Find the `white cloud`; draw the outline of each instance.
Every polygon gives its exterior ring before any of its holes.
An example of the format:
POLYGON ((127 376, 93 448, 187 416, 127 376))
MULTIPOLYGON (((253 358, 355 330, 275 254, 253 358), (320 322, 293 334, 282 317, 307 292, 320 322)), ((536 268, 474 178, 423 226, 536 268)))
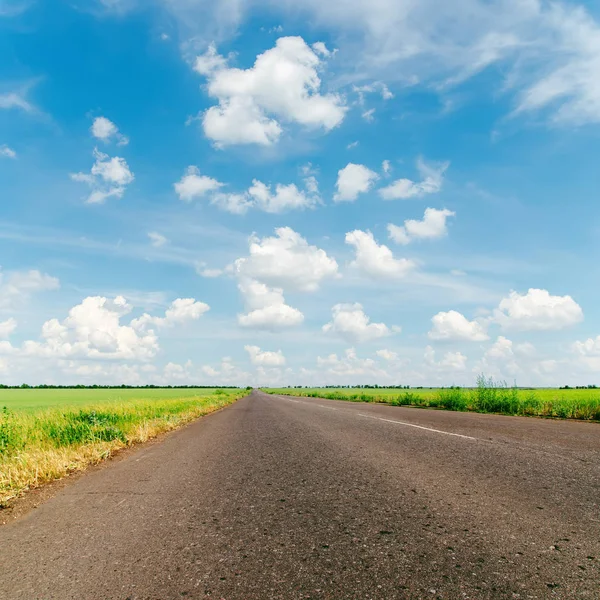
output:
MULTIPOLYGON (((498 336, 497 340, 486 350, 481 359, 475 366, 473 371, 478 374, 483 373, 487 376, 501 380, 507 375, 513 377, 518 374, 521 370, 516 360, 515 353, 516 347, 511 340, 503 336, 498 336)), ((529 364, 528 368, 533 369, 534 365, 529 364)))
POLYGON ((0 339, 7 339, 15 330, 17 326, 17 322, 13 317, 8 319, 0 322, 0 339))
MULTIPOLYGON (((275 187, 275 194, 272 193, 271 187, 257 180, 253 180, 253 183, 247 192, 253 206, 267 213, 282 213, 289 210, 299 209, 312 208, 316 205, 318 197, 314 195, 307 194, 297 188, 295 184, 283 185, 278 183, 275 187)), ((312 177, 308 181, 310 187, 315 191, 316 178, 312 177)))
POLYGON ((248 194, 244 192, 245 193, 215 193, 211 199, 211 203, 217 206, 221 209, 232 214, 241 215, 245 214, 249 209, 253 207, 253 203, 249 198, 248 194))
POLYGON ((369 318, 363 311, 362 305, 358 303, 352 304, 336 304, 332 309, 332 321, 323 326, 323 331, 334 333, 351 342, 365 342, 391 335, 391 330, 383 323, 371 323, 369 318))
POLYGON ((429 339, 453 341, 459 340, 470 341, 485 341, 489 338, 483 325, 477 321, 468 321, 465 316, 456 311, 452 310, 447 312, 438 312, 432 319, 433 327, 428 334, 429 339))
POLYGON ((129 144, 129 139, 120 133, 118 127, 113 122, 106 118, 101 116, 94 119, 93 123, 90 129, 92 136, 104 142, 110 142, 113 138, 116 139, 119 146, 123 146, 129 144))
POLYGON ((310 127, 321 127, 328 131, 340 124, 346 112, 342 98, 335 94, 320 94, 321 83, 318 72, 324 65, 317 52, 307 45, 301 37, 282 37, 277 40, 275 47, 257 56, 254 66, 248 69, 230 68, 226 59, 218 55, 213 45, 209 48, 207 53, 196 59, 195 70, 208 78, 208 95, 218 99, 218 105, 210 107, 203 115, 202 120, 205 134, 219 146, 242 144, 271 145, 279 139, 283 130, 281 122, 291 122, 310 127))
POLYGON ((214 278, 219 277, 223 274, 223 270, 214 268, 213 269, 209 268, 204 268, 197 272, 203 277, 210 278, 214 278))
POLYGON ((150 232, 147 234, 152 246, 157 247, 162 247, 168 243, 168 239, 163 235, 157 232, 150 232))
POLYGON ((249 355, 251 364, 266 367, 278 367, 286 365, 286 360, 281 350, 275 352, 271 351, 262 351, 259 346, 246 345, 244 348, 249 355))
POLYGON ((174 184, 175 190, 181 200, 188 202, 204 196, 210 192, 216 191, 224 185, 218 181, 207 176, 201 175, 199 169, 195 166, 189 166, 185 174, 180 181, 174 184))
POLYGON ((374 382, 388 379, 388 373, 384 370, 380 368, 374 360, 369 358, 365 359, 359 358, 354 348, 348 348, 340 359, 336 354, 331 354, 326 357, 317 356, 317 366, 326 368, 326 373, 340 379, 337 381, 347 382, 352 378, 356 376, 365 377, 374 382))
POLYGON ((274 286, 296 289, 302 291, 316 291, 322 280, 337 276, 338 266, 336 261, 328 256, 324 250, 311 245, 299 234, 287 226, 275 230, 275 236, 260 238, 252 236, 249 241, 249 256, 237 259, 234 264, 234 269, 238 277, 258 280, 274 286))
POLYGON ((391 169, 391 165, 390 161, 386 159, 382 163, 382 170, 385 175, 387 175, 390 173, 391 169))
POLYGON ((1 145, 0 148, 0 158, 4 158, 15 159, 17 155, 15 151, 13 149, 6 145, 1 145))
POLYGON ((346 149, 350 150, 356 148, 359 144, 359 142, 358 141, 354 141, 350 143, 346 146, 346 149))
POLYGON ((361 115, 363 119, 370 123, 374 122, 374 118, 375 110, 374 108, 370 108, 372 109, 365 110, 361 115))
POLYGON ((300 311, 286 304, 283 294, 283 290, 279 288, 270 288, 266 285, 257 281, 249 279, 244 279, 237 285, 244 297, 247 310, 246 314, 238 315, 238 323, 243 327, 275 331, 299 325, 303 322, 304 316, 300 311))
POLYGON ((91 187, 92 191, 86 201, 88 204, 103 203, 107 198, 112 197, 122 198, 127 185, 134 181, 134 176, 124 158, 118 157, 111 157, 94 149, 94 158, 96 159, 90 174, 82 173, 71 174, 71 179, 75 181, 85 183, 91 187))
POLYGON ((466 365, 468 358, 459 351, 445 353, 443 357, 440 361, 435 361, 435 350, 430 346, 426 346, 424 357, 426 364, 437 369, 445 371, 463 371, 466 369, 466 365))
POLYGON ((189 321, 197 320, 210 309, 209 305, 203 302, 197 301, 193 298, 178 298, 172 302, 166 311, 164 317, 152 316, 145 312, 141 317, 131 320, 131 326, 137 331, 144 331, 149 330, 151 326, 164 327, 189 321))
POLYGON ((0 94, 0 109, 19 109, 28 112, 35 112, 35 108, 24 96, 24 94, 16 92, 9 92, 0 94))
POLYGON ((398 259, 394 257, 392 252, 387 246, 377 244, 371 232, 367 231, 356 230, 346 234, 345 239, 347 244, 354 246, 355 250, 355 259, 350 265, 369 277, 385 279, 395 279, 404 277, 410 271, 415 268, 415 263, 411 260, 403 258, 398 259))
POLYGON ((395 352, 391 351, 387 349, 382 349, 377 351, 376 350, 376 355, 385 360, 389 362, 397 361, 398 359, 398 354, 395 352))
POLYGON ((404 178, 396 180, 388 186, 379 189, 380 196, 385 200, 405 199, 409 198, 418 197, 439 192, 442 187, 444 174, 450 164, 448 162, 429 165, 419 158, 417 164, 417 168, 422 178, 421 182, 415 182, 409 179, 404 178))
POLYGON ((315 42, 312 46, 313 49, 316 53, 321 55, 325 57, 330 57, 331 53, 323 42, 315 42))
POLYGON ((600 335, 593 338, 589 338, 584 341, 578 341, 574 342, 573 346, 573 350, 580 355, 585 356, 600 356, 600 335))
POLYGON ((434 239, 444 237, 447 233, 447 227, 446 222, 448 217, 456 216, 454 212, 446 209, 440 210, 428 207, 425 211, 423 220, 406 220, 403 226, 398 226, 391 224, 387 225, 390 239, 399 244, 405 245, 414 240, 425 239, 434 239))
POLYGON ((511 291, 508 297, 501 300, 498 309, 494 310, 493 319, 505 329, 522 330, 558 330, 583 321, 583 312, 580 306, 569 296, 551 296, 547 290, 531 288, 526 294, 520 294, 515 291, 511 291))
POLYGON ((46 357, 55 359, 63 358, 121 359, 146 360, 155 356, 159 348, 157 339, 153 331, 138 332, 133 326, 121 325, 120 319, 130 312, 132 308, 121 295, 111 300, 103 296, 86 297, 81 303, 70 310, 67 318, 61 322, 56 319, 47 320, 42 327, 42 342, 28 341, 23 344, 22 350, 25 355, 46 357))
POLYGON ((558 3, 551 3, 543 15, 543 22, 549 31, 542 43, 546 45, 547 59, 553 67, 542 69, 540 77, 526 79, 525 89, 520 92, 516 113, 547 109, 553 121, 557 123, 581 125, 590 122, 600 123, 600 85, 598 81, 598 73, 600 69, 600 28, 597 21, 580 5, 574 6, 558 3))
POLYGON ((345 167, 338 171, 338 177, 336 185, 337 191, 333 198, 335 202, 346 201, 355 201, 359 194, 367 192, 378 178, 377 174, 369 169, 365 165, 350 163, 345 167))
POLYGON ((10 272, 6 275, 0 272, 0 308, 5 309, 9 309, 20 308, 24 302, 29 298, 31 294, 43 291, 48 291, 57 290, 60 286, 58 279, 49 275, 44 274, 37 270, 32 270, 28 271, 16 271, 10 272))
POLYGON ((218 191, 226 185, 208 176, 201 175, 197 167, 190 166, 181 180, 174 185, 176 192, 183 201, 190 201, 195 198, 210 196, 210 203, 227 212, 239 215, 243 215, 251 208, 274 214, 278 214, 292 210, 312 208, 320 201, 318 193, 318 183, 313 174, 304 178, 305 190, 301 190, 294 184, 276 184, 274 193, 271 186, 255 179, 247 190, 242 192, 226 192, 218 191))

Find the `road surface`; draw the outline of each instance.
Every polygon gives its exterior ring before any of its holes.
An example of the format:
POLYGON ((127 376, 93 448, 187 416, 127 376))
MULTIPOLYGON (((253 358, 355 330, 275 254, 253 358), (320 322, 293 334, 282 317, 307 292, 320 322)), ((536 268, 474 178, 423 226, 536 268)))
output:
POLYGON ((267 395, 256 391, 247 398, 73 482, 34 511, 0 528, 0 599, 155 600, 210 598, 220 600, 383 599, 600 598, 600 425, 414 409, 267 395))

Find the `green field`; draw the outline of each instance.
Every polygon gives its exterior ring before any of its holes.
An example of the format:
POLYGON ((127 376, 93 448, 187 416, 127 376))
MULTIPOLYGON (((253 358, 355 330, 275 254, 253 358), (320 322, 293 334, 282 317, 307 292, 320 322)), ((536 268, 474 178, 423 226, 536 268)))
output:
POLYGON ((600 389, 558 389, 554 388, 520 389, 481 378, 478 382, 478 386, 473 388, 419 388, 404 389, 382 388, 266 388, 262 391, 273 394, 288 395, 363 402, 383 403, 392 405, 504 414, 511 415, 549 417, 600 421, 600 389))
POLYGON ((224 407, 247 394, 248 390, 234 389, 198 389, 0 389, 0 507, 12 498, 28 489, 86 468, 90 464, 102 461, 121 448, 145 441, 163 432, 175 429, 199 417, 224 407))
MULTIPOLYGON (((11 411, 38 411, 42 409, 61 407, 82 407, 93 404, 101 404, 120 403, 140 399, 155 400, 178 399, 183 398, 213 396, 215 388, 180 388, 176 389, 162 388, 134 388, 132 389, 0 389, 0 410, 4 407, 11 411)), ((223 392, 232 392, 229 388, 223 392)))

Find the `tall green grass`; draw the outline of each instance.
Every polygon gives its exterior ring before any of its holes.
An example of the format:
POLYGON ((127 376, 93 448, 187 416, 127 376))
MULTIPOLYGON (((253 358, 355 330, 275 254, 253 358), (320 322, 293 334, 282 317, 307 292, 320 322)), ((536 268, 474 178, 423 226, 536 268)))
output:
POLYGON ((509 385, 503 381, 496 381, 481 374, 477 379, 477 385, 473 388, 450 387, 452 388, 406 390, 399 393, 397 389, 362 389, 358 392, 351 389, 305 389, 299 388, 265 389, 268 393, 361 402, 371 402, 388 404, 396 406, 412 406, 426 408, 436 408, 455 411, 467 411, 510 415, 552 417, 558 418, 600 421, 600 390, 549 390, 525 390, 509 385))
POLYGON ((203 396, 159 399, 140 399, 81 407, 69 406, 32 412, 26 411, 11 411, 5 408, 0 412, 0 505, 23 491, 105 459, 120 448, 146 440, 162 432, 174 429, 198 417, 228 405, 249 392, 239 390, 218 390, 203 396))

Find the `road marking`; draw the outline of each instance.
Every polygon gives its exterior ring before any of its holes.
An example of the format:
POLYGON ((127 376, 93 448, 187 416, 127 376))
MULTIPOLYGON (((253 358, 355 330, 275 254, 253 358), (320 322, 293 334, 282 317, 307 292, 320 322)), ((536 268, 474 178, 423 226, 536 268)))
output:
MULTIPOLYGON (((432 432, 461 438, 476 441, 487 441, 480 438, 445 431, 401 421, 393 420, 361 413, 357 413, 358 416, 364 417, 400 425, 402 425, 420 429, 432 432)), ((335 408, 310 402, 305 402, 280 396, 279 397, 290 402, 303 404, 311 406, 315 406, 331 410, 339 410, 335 408)))
POLYGON ((418 425, 410 423, 377 417, 360 413, 358 413, 358 416, 369 418, 392 423, 416 428, 425 430, 446 435, 453 436, 476 441, 479 441, 479 438, 469 436, 445 431, 418 425))

